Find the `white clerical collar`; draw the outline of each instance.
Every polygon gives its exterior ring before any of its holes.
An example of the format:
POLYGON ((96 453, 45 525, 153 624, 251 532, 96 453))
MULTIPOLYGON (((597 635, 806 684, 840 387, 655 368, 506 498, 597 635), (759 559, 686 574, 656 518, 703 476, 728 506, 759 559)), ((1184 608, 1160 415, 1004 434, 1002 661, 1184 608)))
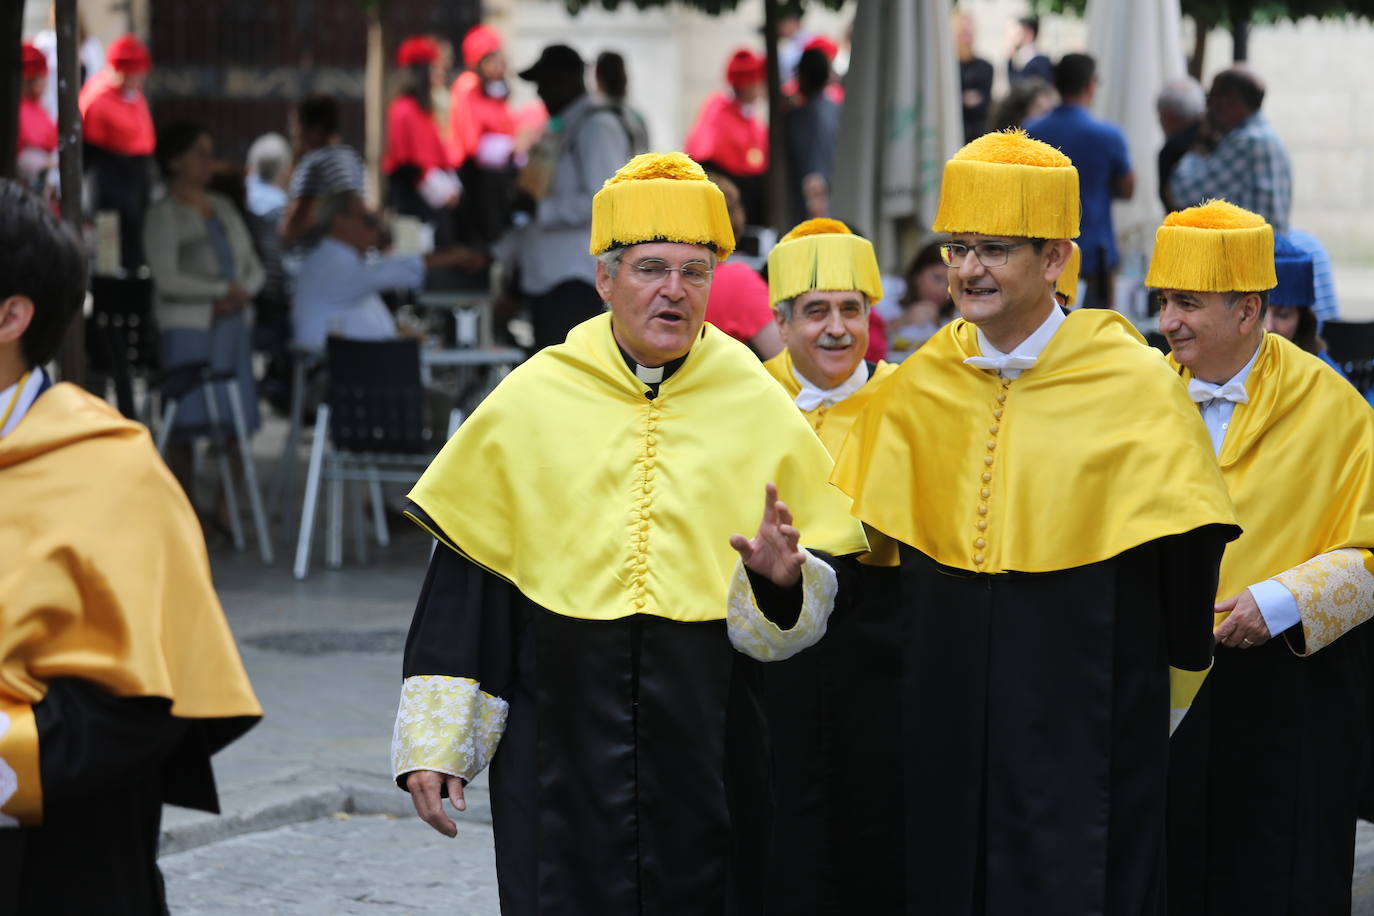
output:
POLYGON ((1062 309, 1054 302, 1045 321, 1010 353, 1003 353, 988 340, 981 328, 976 328, 976 337, 981 356, 966 358, 965 363, 980 368, 996 369, 1004 373, 1014 373, 1018 375, 1020 371, 1033 365, 1065 319, 1062 309))
POLYGON ((802 388, 795 399, 797 406, 804 412, 809 412, 823 405, 828 407, 843 401, 860 389, 868 380, 869 372, 867 363, 861 359, 855 369, 847 379, 834 388, 822 389, 815 385, 798 371, 794 365, 792 370, 794 377, 802 388))
POLYGON ((0 416, 4 416, 12 401, 14 405, 0 430, 0 437, 7 435, 15 428, 31 407, 45 383, 46 377, 41 368, 36 368, 23 379, 23 388, 18 381, 0 393, 0 416))
POLYGON ((647 384, 658 384, 663 380, 664 372, 664 367, 646 367, 635 363, 634 368, 634 373, 639 380, 647 384))

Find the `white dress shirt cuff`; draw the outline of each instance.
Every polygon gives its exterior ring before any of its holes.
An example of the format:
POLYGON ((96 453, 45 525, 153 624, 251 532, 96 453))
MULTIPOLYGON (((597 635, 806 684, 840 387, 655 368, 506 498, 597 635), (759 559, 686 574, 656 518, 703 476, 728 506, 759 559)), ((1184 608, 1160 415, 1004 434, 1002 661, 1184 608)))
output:
POLYGON ((1271 636, 1276 637, 1282 632, 1299 623, 1301 619, 1296 598, 1289 589, 1276 579, 1269 579, 1249 587, 1251 595, 1259 609, 1271 636))

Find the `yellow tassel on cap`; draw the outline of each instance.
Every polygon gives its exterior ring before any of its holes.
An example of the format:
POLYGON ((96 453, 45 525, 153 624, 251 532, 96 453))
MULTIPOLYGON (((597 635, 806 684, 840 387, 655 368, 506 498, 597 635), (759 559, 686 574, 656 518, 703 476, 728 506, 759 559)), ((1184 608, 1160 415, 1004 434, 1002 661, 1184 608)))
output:
POLYGON ((1079 275, 1081 270, 1081 250, 1077 243, 1071 241, 1072 251, 1069 260, 1056 281, 1056 294, 1065 297, 1064 305, 1071 306, 1076 302, 1079 275))
POLYGON ((1146 280, 1148 287, 1202 292, 1255 292, 1273 289, 1277 284, 1274 262, 1273 228, 1260 216, 1222 200, 1211 200, 1201 205, 1169 214, 1157 231, 1155 246, 1146 280))
POLYGON ((1078 174, 1069 157, 1045 143, 1030 138, 1023 130, 1014 129, 1004 132, 987 134, 967 144, 945 165, 938 211, 932 229, 941 233, 965 233, 1032 238, 1075 238, 1079 233, 1080 204, 1078 174))
POLYGON ((789 231, 768 255, 769 302, 773 305, 811 290, 834 291, 857 290, 865 294, 871 304, 883 298, 881 276, 872 245, 868 240, 852 233, 848 226, 838 220, 819 218, 806 221, 789 231))
POLYGON ((735 239, 723 194, 694 160, 681 153, 647 153, 634 157, 603 185, 594 197, 590 249, 593 256, 613 248, 649 242, 676 242, 712 246, 720 260, 734 251, 735 239))

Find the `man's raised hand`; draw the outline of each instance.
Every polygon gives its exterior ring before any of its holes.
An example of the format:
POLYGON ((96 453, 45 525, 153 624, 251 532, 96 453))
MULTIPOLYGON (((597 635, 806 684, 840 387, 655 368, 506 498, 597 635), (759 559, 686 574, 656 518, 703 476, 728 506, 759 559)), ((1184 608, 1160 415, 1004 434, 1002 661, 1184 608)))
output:
POLYGON ((800 577, 802 567, 807 558, 806 552, 799 547, 800 532, 794 527, 791 512, 779 499, 776 484, 766 483, 764 511, 756 536, 751 540, 737 534, 731 535, 730 544, 740 555, 747 568, 767 578, 777 586, 785 588, 794 585, 800 577))

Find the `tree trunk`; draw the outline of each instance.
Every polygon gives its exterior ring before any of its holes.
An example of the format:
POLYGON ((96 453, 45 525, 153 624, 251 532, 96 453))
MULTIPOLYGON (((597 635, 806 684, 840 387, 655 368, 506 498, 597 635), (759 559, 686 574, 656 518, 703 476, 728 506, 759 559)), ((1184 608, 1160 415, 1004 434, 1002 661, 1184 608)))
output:
POLYGON ((1236 64, 1248 61, 1248 42, 1250 27, 1248 19, 1237 18, 1232 21, 1230 28, 1233 46, 1233 60, 1236 64))
POLYGON ((374 209, 379 207, 384 196, 380 166, 384 149, 386 108, 385 89, 386 67, 384 15, 381 2, 370 5, 367 17, 367 41, 365 87, 365 160, 367 164, 367 177, 368 203, 374 209))
POLYGON ((768 169, 766 176, 766 212, 768 222, 779 234, 786 230, 788 221, 788 182, 785 137, 783 125, 784 104, 779 66, 778 40, 779 0, 765 0, 764 38, 766 55, 769 118, 768 133, 769 138, 768 169))
MULTIPOLYGON (((82 133, 78 99, 80 84, 79 40, 76 0, 55 0, 55 25, 57 37, 57 72, 48 77, 57 81, 59 149, 59 168, 61 192, 61 215, 81 239, 84 219, 82 204, 83 169, 82 158, 82 133)), ((63 380, 83 387, 86 379, 85 320, 79 315, 69 326, 59 353, 60 372, 63 380)))
POLYGON ((0 177, 13 178, 17 173, 16 163, 18 119, 18 109, 21 85, 20 45, 22 37, 24 3, 11 1, 0 15, 0 42, 4 42, 0 54, 0 177))
POLYGON ((1210 25, 1194 17, 1195 33, 1193 52, 1188 63, 1188 74, 1200 82, 1202 78, 1202 74, 1205 61, 1206 41, 1211 29, 1210 25))

